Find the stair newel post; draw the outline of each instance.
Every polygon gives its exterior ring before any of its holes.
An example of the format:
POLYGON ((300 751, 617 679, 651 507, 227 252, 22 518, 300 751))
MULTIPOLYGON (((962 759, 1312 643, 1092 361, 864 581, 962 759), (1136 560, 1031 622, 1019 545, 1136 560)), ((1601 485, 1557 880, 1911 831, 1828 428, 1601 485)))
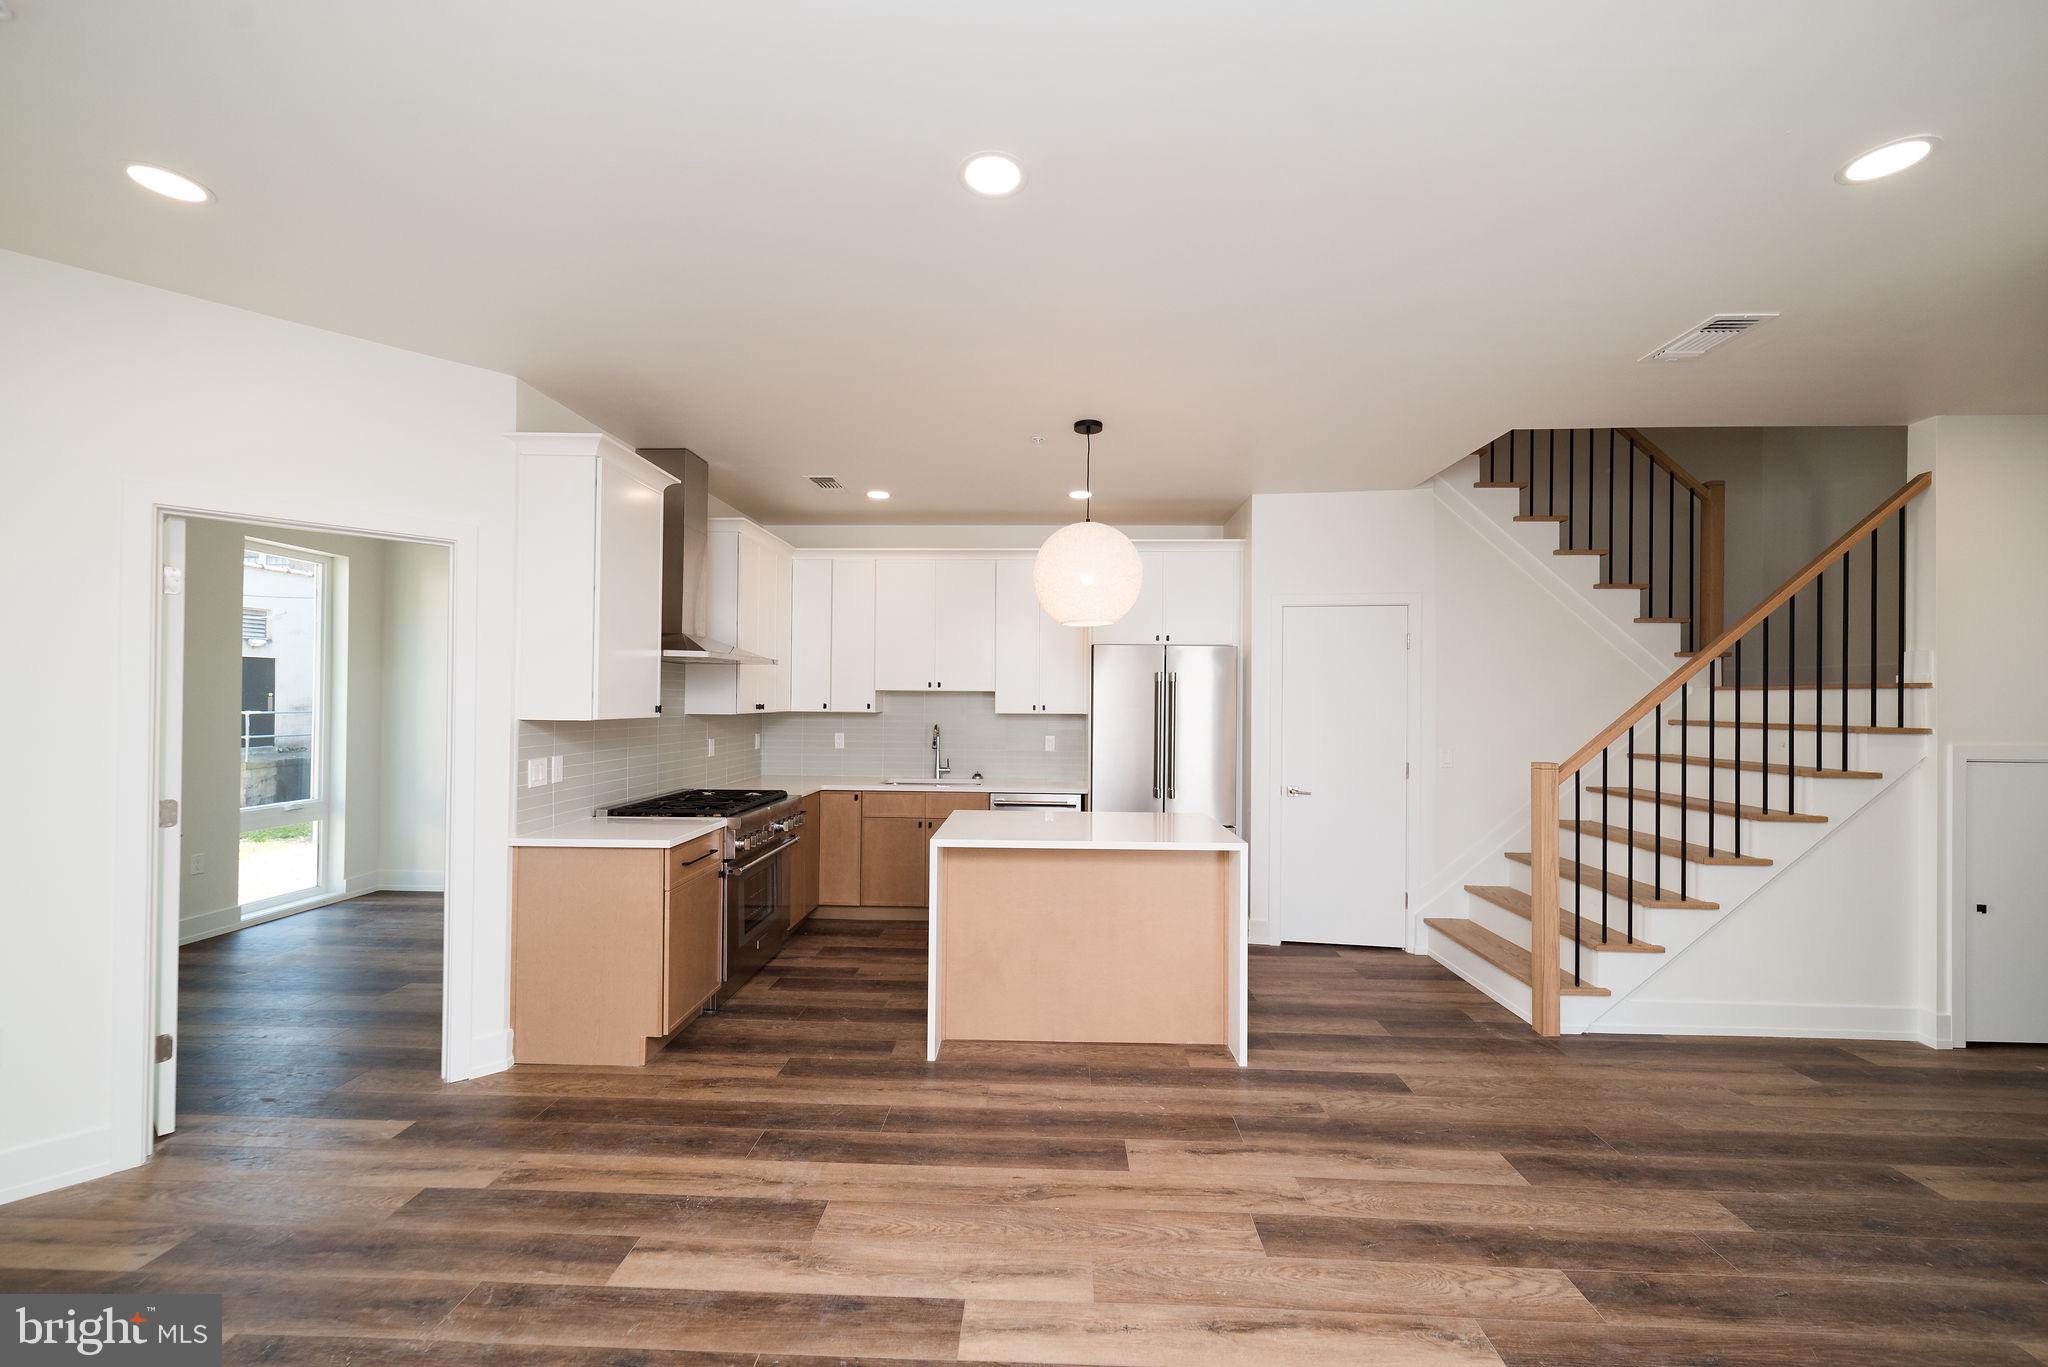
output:
POLYGON ((1561 967, 1557 952, 1541 953, 1540 946, 1555 946, 1560 932, 1559 849, 1562 837, 1559 822, 1559 765, 1553 762, 1536 762, 1531 765, 1531 952, 1530 956, 1531 1024, 1538 1036, 1554 1037, 1560 1034, 1561 967))
POLYGON ((1725 481, 1715 480, 1704 483, 1705 495, 1700 501, 1698 564, 1699 583, 1696 645, 1717 640, 1724 630, 1725 600, 1725 547, 1726 491, 1725 481))

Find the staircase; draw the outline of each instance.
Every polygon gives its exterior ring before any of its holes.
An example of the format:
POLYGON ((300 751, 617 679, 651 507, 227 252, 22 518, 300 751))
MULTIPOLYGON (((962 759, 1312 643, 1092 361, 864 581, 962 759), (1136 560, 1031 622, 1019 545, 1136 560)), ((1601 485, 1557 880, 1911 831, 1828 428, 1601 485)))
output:
POLYGON ((1466 884, 1465 915, 1427 918, 1431 955, 1550 1035, 1599 1029, 1599 1019, 1791 865, 1815 850, 1924 756, 1931 731, 1930 686, 1905 679, 1906 506, 1932 484, 1927 474, 1910 481, 1733 624, 1721 625, 1721 488, 1695 479, 1632 429, 1579 431, 1510 433, 1467 461, 1478 507, 1522 539, 1538 528, 1555 535, 1560 559, 1589 561, 1572 586, 1615 622, 1677 635, 1665 644, 1679 663, 1634 705, 1563 762, 1532 762, 1529 840, 1496 860, 1498 881, 1466 884))

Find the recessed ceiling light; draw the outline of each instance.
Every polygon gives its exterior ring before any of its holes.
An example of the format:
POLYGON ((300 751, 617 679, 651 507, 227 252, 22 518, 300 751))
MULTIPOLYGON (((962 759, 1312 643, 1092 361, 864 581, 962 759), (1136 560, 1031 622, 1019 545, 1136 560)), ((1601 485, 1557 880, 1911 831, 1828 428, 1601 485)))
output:
POLYGON ((889 491, 881 489, 872 489, 867 491, 866 496, 868 499, 878 501, 887 501, 891 496, 889 491))
POLYGON ((160 167, 146 164, 131 164, 126 167, 126 173, 131 180, 148 190, 181 203, 190 204, 202 204, 213 200, 213 195, 206 187, 184 176, 160 167))
POLYGON ((1091 496, 1091 492, 1086 489, 1076 489, 1069 492, 1070 499, 1077 500, 1088 500, 1091 496))
POLYGON ((998 152, 985 152, 971 157, 962 167, 962 178, 970 190, 987 197, 1005 197, 1015 192, 1022 185, 1023 171, 1019 163, 1009 156, 998 152))
POLYGON ((1864 153, 1850 161, 1835 178, 1843 184, 1858 184, 1885 178, 1910 168, 1929 157, 1939 147, 1940 139, 1930 135, 1917 135, 1894 140, 1864 153))

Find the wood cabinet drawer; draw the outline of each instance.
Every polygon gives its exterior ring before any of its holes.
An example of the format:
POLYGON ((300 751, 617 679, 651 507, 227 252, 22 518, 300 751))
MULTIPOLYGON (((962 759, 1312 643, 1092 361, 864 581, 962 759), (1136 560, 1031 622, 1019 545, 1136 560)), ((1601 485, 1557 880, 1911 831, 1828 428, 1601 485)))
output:
POLYGON ((675 847, 667 852, 666 881, 670 887, 692 876, 699 876, 716 871, 722 846, 722 834, 715 833, 699 837, 675 847))
POLYGON ((925 815, 942 820, 953 812, 961 810, 988 810, 990 797, 985 793, 930 792, 926 794, 925 815))
POLYGON ((869 818, 890 817, 903 817, 918 818, 926 815, 926 794, 918 791, 881 791, 869 790, 862 794, 863 815, 869 818))

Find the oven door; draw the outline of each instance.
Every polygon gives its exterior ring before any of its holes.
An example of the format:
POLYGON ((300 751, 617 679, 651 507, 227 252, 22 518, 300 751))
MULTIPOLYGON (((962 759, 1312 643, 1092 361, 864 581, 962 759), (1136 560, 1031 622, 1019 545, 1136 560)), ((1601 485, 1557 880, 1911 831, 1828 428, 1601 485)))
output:
POLYGON ((722 1003, 731 997, 780 950, 787 937, 789 926, 788 853, 797 840, 793 839, 729 866, 725 872, 725 908, 726 914, 724 980, 717 1000, 722 1003))

